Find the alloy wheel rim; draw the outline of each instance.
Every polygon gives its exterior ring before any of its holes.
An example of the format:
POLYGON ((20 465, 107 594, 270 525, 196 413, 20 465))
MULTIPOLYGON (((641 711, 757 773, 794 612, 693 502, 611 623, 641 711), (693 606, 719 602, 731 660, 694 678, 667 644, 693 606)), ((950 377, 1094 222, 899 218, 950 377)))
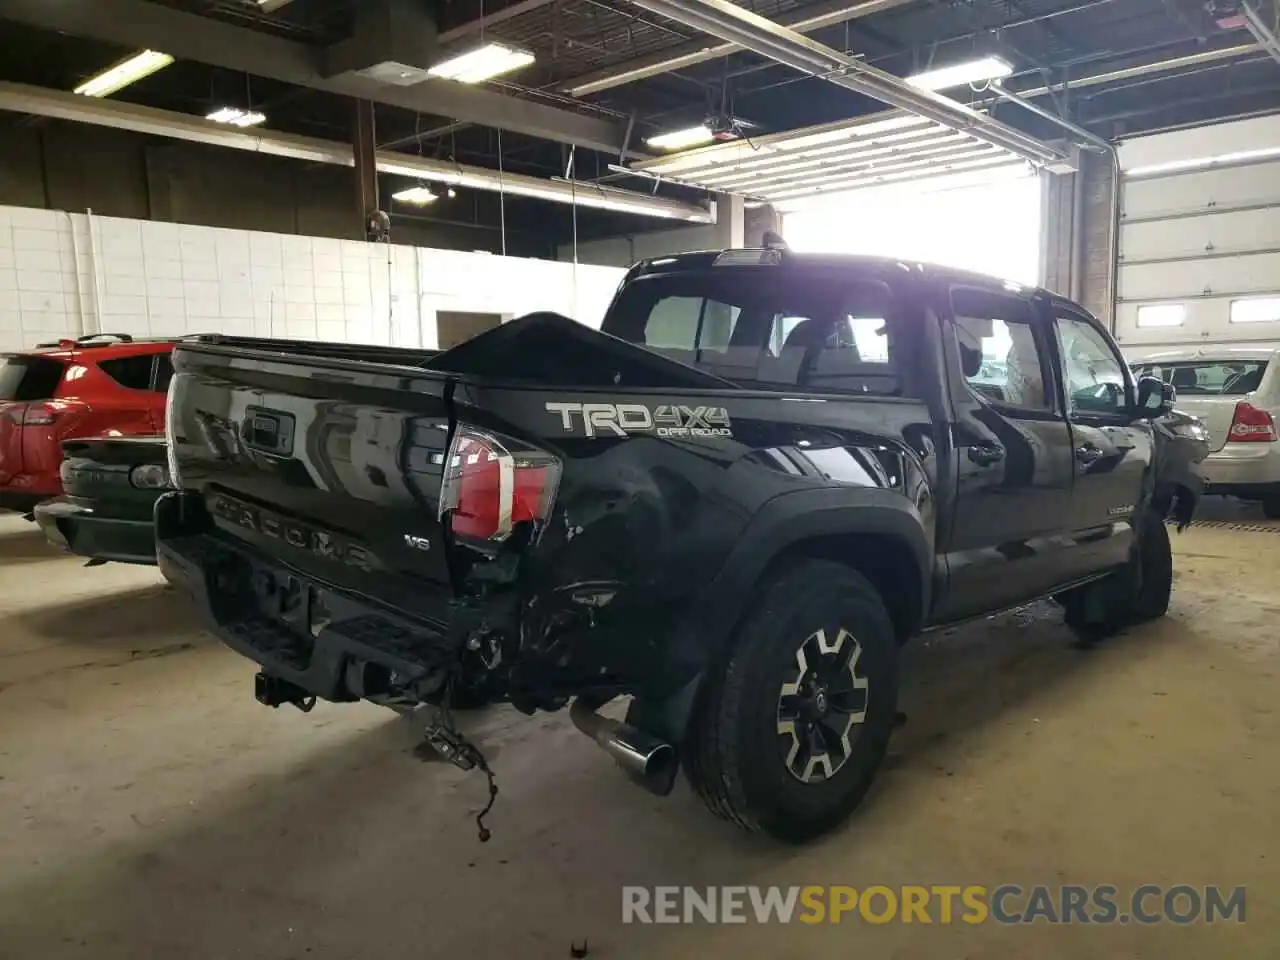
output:
POLYGON ((862 648, 856 638, 848 630, 840 629, 830 640, 826 631, 819 628, 797 647, 793 670, 780 687, 777 712, 777 735, 786 768, 795 779, 807 784, 825 782, 835 776, 848 761, 858 727, 865 723, 869 698, 869 680, 857 672, 862 648))

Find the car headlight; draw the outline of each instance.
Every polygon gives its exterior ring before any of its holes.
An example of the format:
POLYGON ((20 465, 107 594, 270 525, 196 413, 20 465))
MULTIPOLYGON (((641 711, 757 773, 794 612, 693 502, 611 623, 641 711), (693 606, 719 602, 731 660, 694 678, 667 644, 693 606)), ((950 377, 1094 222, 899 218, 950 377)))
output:
POLYGON ((157 464, 148 464, 135 467, 130 471, 129 479, 132 486, 139 489, 150 489, 157 490, 170 488, 169 473, 165 466, 157 464))

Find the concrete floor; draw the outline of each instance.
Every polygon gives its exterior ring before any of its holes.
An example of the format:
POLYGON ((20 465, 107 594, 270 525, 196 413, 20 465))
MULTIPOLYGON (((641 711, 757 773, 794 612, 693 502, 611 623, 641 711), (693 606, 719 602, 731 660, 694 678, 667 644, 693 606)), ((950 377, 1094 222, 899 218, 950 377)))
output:
POLYGON ((683 785, 665 802, 638 791, 559 715, 531 719, 498 709, 474 722, 501 779, 491 843, 477 844, 471 814, 483 800, 482 779, 414 759, 415 723, 370 706, 320 706, 311 714, 262 708, 251 699, 252 667, 205 636, 154 571, 115 566, 87 569, 47 548, 26 523, 0 517, 0 958, 363 960, 459 956, 531 960, 568 957, 570 941, 589 938, 592 957, 931 958, 1276 958, 1280 947, 1280 720, 1278 710, 1280 534, 1203 528, 1176 538, 1177 595, 1171 615, 1090 652, 1074 648, 1051 608, 1038 607, 921 641, 910 650, 904 708, 910 715, 873 794, 846 830, 798 851, 743 835, 709 817, 683 785), (619 917, 622 884, 999 884, 1247 884, 1248 923, 1208 926, 1027 927, 912 925, 623 927, 619 917))

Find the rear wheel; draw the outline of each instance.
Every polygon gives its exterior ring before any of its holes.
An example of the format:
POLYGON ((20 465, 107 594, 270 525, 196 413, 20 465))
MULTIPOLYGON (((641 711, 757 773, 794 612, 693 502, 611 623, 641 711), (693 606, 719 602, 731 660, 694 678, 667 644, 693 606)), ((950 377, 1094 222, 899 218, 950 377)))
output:
POLYGON ((755 607, 741 627, 721 673, 713 678, 685 746, 685 771, 692 785, 714 813, 747 829, 764 832, 785 841, 801 842, 831 829, 848 817, 866 793, 885 752, 896 715, 898 645, 894 628, 879 594, 859 572, 832 562, 803 559, 765 584, 755 607))

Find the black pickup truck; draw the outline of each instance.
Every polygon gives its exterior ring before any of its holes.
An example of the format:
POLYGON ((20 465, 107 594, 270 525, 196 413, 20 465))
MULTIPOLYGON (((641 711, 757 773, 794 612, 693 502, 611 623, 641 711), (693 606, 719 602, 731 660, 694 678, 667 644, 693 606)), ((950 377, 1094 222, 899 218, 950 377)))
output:
MULTIPOLYGON (((157 502, 159 557, 165 575, 188 590, 223 641, 261 665, 255 694, 268 705, 360 700, 446 704, 456 694, 510 703, 524 712, 562 708, 650 791, 670 792, 678 766, 717 815, 787 840, 802 841, 840 823, 866 793, 895 723, 899 646, 920 631, 1054 596, 1075 628, 1092 638, 1165 613, 1173 579, 1166 516, 1188 519, 1198 490, 1152 423, 1172 410, 1173 389, 1153 378, 1135 381, 1110 335, 1081 307, 1047 292, 957 271, 886 259, 800 255, 772 248, 683 255, 638 263, 627 275, 598 332, 551 314, 522 318, 445 353, 211 337, 178 345, 168 415, 171 472, 178 490, 157 502), (597 709, 615 697, 632 696, 625 723, 603 718, 597 709)), ((462 766, 487 765, 442 709, 427 738, 462 766)))

